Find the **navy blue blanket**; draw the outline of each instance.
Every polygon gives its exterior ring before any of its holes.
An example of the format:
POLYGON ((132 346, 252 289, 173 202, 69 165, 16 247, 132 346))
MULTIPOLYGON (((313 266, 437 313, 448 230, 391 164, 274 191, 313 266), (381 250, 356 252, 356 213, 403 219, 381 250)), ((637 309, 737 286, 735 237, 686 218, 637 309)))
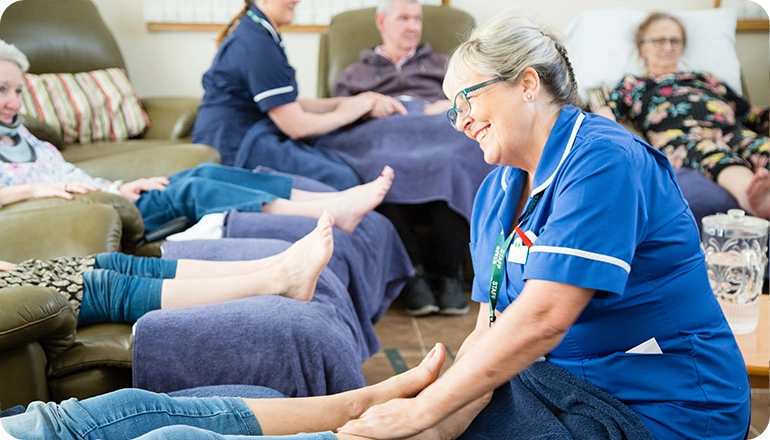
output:
MULTIPOLYGON (((275 389, 288 396, 326 395, 360 387, 365 383, 359 366, 368 353, 366 340, 350 297, 345 287, 331 269, 325 268, 320 275, 313 301, 303 302, 275 295, 258 296, 242 300, 189 308, 157 310, 144 315, 136 324, 133 352, 133 386, 157 392, 166 392, 208 385, 235 384, 261 385, 275 389)), ((254 256, 262 257, 283 251, 290 243, 279 240, 253 240, 254 256)), ((217 240, 199 242, 201 251, 217 240)))
POLYGON ((496 390, 491 401, 472 423, 460 439, 465 440, 483 440, 578 439, 605 440, 652 440, 652 436, 638 415, 626 405, 594 385, 549 362, 535 362, 509 382, 496 390))
POLYGON ((317 139, 313 144, 334 151, 357 172, 363 181, 369 181, 377 177, 385 165, 390 165, 395 171, 395 179, 392 187, 385 198, 385 202, 404 204, 418 204, 433 201, 446 201, 451 208, 469 220, 476 191, 484 178, 494 167, 484 162, 482 153, 477 143, 451 127, 444 114, 427 116, 422 113, 423 104, 419 101, 404 102, 409 112, 407 116, 395 115, 381 119, 375 119, 330 133, 317 139))

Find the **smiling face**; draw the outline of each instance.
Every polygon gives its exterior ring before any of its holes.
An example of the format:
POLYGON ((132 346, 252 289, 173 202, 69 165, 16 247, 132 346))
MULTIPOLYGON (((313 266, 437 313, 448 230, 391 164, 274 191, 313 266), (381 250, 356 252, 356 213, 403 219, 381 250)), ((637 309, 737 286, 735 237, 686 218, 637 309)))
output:
POLYGON ((683 50, 683 46, 675 47, 671 42, 672 39, 684 39, 684 34, 682 28, 675 21, 668 19, 661 19, 651 23, 644 34, 642 40, 643 42, 640 47, 640 54, 646 65, 649 75, 657 75, 677 72, 677 65, 683 50), (652 41, 662 39, 666 40, 660 48, 652 41))
POLYGON ((291 24, 294 19, 296 5, 298 4, 300 0, 257 0, 256 4, 259 8, 267 17, 273 26, 277 28, 277 27, 291 24))
POLYGON ((0 60, 0 122, 7 124, 12 124, 21 107, 21 96, 23 81, 23 75, 20 67, 14 62, 4 60, 0 60))
POLYGON ((392 10, 386 14, 377 14, 376 19, 377 29, 380 31, 383 42, 383 50, 390 55, 395 54, 402 56, 418 46, 420 41, 422 32, 422 9, 420 4, 416 2, 413 3, 399 0, 395 0, 392 4, 392 10))
MULTIPOLYGON (((505 81, 500 81, 466 94, 470 105, 470 111, 460 115, 457 120, 456 128, 478 142, 480 147, 484 154, 484 160, 490 164, 519 166, 521 154, 529 136, 531 128, 531 119, 525 109, 524 95, 521 84, 515 84, 505 81)), ((466 79, 458 81, 455 94, 461 90, 468 88, 492 79, 488 77, 474 75, 466 79)))

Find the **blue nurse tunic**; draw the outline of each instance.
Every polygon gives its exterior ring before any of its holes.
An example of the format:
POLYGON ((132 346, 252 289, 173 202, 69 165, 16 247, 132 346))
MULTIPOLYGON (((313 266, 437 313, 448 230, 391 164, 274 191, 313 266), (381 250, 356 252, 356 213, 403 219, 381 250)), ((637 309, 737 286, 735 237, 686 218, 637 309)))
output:
POLYGON ((502 311, 515 300, 528 279, 548 280, 597 290, 595 295, 559 345, 545 358, 610 393, 637 413, 655 438, 744 438, 750 413, 748 376, 739 349, 709 285, 697 225, 676 183, 674 173, 665 156, 612 121, 568 106, 561 113, 544 148, 530 195, 522 194, 527 173, 511 167, 499 167, 488 176, 477 193, 472 217, 471 248, 475 273, 472 296, 475 301, 488 302, 491 260, 500 233, 510 234, 515 222, 534 239, 525 263, 508 252, 497 310, 502 311), (521 196, 531 200, 537 193, 541 195, 530 216, 514 219, 521 196), (661 354, 634 354, 625 352, 653 337, 661 348, 661 354))
POLYGON ((294 141, 283 135, 267 115, 269 109, 297 101, 298 91, 295 71, 285 54, 281 37, 271 25, 262 11, 252 4, 233 32, 221 45, 210 68, 204 75, 202 80, 205 91, 193 131, 193 142, 214 146, 220 153, 222 164, 252 169, 261 164, 281 171, 313 178, 339 189, 345 189, 360 183, 360 179, 351 168, 334 153, 323 148, 315 148, 298 141, 294 141))

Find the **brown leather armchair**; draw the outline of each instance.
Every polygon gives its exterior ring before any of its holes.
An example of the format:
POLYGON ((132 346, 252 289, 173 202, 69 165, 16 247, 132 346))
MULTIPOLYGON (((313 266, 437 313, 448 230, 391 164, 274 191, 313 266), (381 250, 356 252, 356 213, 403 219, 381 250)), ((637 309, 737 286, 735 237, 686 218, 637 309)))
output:
MULTIPOLYGON (((30 60, 30 73, 76 73, 116 67, 125 69, 125 62, 116 41, 100 15, 95 5, 89 0, 22 0, 13 3, 4 11, 0 20, 0 38, 17 46, 30 60)), ((121 153, 152 149, 151 159, 166 157, 166 161, 180 160, 177 170, 188 168, 190 163, 219 162, 219 152, 208 146, 192 145, 189 137, 193 126, 200 100, 196 98, 172 97, 142 98, 142 104, 150 119, 151 124, 141 138, 119 142, 119 146, 110 141, 85 144, 64 144, 61 135, 43 123, 27 117, 25 125, 37 136, 57 146, 67 160, 91 173, 90 160, 121 153), (167 149, 170 144, 188 144, 183 148, 167 149)), ((93 173, 101 177, 111 177, 105 174, 93 173)))
MULTIPOLYGON (((333 17, 327 31, 320 35, 317 93, 320 98, 330 97, 338 74, 344 68, 358 61, 360 51, 373 47, 382 43, 381 37, 375 25, 376 8, 371 7, 343 12, 333 17)), ((475 23, 473 17, 464 11, 447 6, 423 5, 423 27, 422 42, 430 42, 433 51, 440 53, 449 53, 468 36, 475 23)))
MULTIPOLYGON (((124 324, 100 324, 76 329, 77 320, 71 307, 61 294, 41 287, 0 288, 0 403, 6 408, 17 405, 25 405, 35 400, 60 401, 71 397, 84 398, 131 386, 131 326, 124 324)), ((66 255, 82 256, 102 252, 117 251, 120 247, 122 224, 118 210, 108 204, 90 203, 86 200, 60 203, 53 199, 36 201, 16 210, 6 211, 7 206, 0 210, 0 260, 18 262, 31 258, 49 258, 66 255)))

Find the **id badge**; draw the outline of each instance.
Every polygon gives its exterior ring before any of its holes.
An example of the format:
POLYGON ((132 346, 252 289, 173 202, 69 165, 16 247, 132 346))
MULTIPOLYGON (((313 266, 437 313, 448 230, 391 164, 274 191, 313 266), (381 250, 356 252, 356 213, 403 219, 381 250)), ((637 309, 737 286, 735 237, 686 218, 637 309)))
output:
POLYGON ((516 237, 509 249, 508 256, 508 261, 513 263, 525 265, 527 261, 530 248, 524 244, 520 237, 516 237))

